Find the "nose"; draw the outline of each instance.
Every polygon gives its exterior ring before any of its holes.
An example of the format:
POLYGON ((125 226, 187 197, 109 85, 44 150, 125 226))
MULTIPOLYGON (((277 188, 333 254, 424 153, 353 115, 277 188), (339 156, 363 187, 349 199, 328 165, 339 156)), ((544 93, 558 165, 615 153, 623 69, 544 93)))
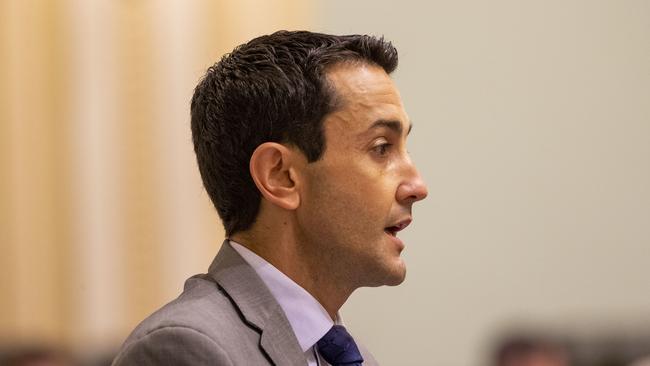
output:
POLYGON ((408 174, 398 187, 396 194, 396 198, 398 202, 406 204, 412 204, 426 198, 428 194, 428 189, 420 174, 414 165, 409 160, 408 169, 408 174))

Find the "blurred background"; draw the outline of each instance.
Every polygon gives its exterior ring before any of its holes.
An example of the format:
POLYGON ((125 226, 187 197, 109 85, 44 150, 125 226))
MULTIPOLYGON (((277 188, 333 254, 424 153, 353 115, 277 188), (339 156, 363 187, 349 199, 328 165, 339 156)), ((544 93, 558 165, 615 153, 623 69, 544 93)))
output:
POLYGON ((201 183, 193 154, 189 125, 189 103, 193 89, 207 68, 235 46, 256 36, 282 29, 385 35, 400 51, 400 66, 394 76, 414 125, 409 150, 429 186, 429 198, 414 208, 414 223, 404 234, 409 274, 403 286, 357 290, 341 312, 346 323, 383 365, 505 366, 618 365, 648 366, 650 351, 650 0, 453 1, 299 0, 262 1, 2 0, 0 12, 0 365, 106 365, 135 324, 179 293, 187 276, 205 271, 223 240, 224 233, 201 183))

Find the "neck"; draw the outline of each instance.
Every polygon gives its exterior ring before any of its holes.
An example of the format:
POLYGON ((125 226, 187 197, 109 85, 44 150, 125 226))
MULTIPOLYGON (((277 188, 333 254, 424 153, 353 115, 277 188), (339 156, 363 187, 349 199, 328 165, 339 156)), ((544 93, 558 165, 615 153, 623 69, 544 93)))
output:
POLYGON ((281 233, 263 234, 258 231, 251 230, 234 234, 230 239, 244 246, 271 264, 312 295, 323 307, 334 321, 339 310, 354 290, 354 287, 345 284, 345 279, 337 277, 332 265, 328 265, 336 258, 326 258, 307 243, 301 242, 292 234, 292 230, 285 230, 281 233))

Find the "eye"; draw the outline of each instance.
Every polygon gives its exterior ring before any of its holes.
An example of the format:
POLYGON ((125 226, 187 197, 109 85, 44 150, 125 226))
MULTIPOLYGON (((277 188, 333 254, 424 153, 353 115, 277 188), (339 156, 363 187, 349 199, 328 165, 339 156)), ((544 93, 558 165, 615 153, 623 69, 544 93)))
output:
POLYGON ((388 143, 384 143, 373 147, 373 151, 377 153, 378 155, 383 157, 384 156, 388 153, 388 151, 392 145, 393 144, 388 143))

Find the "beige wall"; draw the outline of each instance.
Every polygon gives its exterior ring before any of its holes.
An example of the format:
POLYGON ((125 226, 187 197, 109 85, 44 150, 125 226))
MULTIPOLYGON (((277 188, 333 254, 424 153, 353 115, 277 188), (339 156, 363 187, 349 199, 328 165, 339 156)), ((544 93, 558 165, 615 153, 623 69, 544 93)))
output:
POLYGON ((353 295, 343 311, 346 321, 386 365, 479 365, 495 333, 513 324, 530 324, 583 336, 600 332, 631 333, 650 326, 650 5, 648 1, 362 1, 319 1, 318 29, 334 32, 383 34, 397 45, 401 63, 395 76, 414 126, 409 149, 429 185, 429 198, 414 209, 415 221, 404 235, 409 272, 405 284, 396 288, 364 289, 353 295))

